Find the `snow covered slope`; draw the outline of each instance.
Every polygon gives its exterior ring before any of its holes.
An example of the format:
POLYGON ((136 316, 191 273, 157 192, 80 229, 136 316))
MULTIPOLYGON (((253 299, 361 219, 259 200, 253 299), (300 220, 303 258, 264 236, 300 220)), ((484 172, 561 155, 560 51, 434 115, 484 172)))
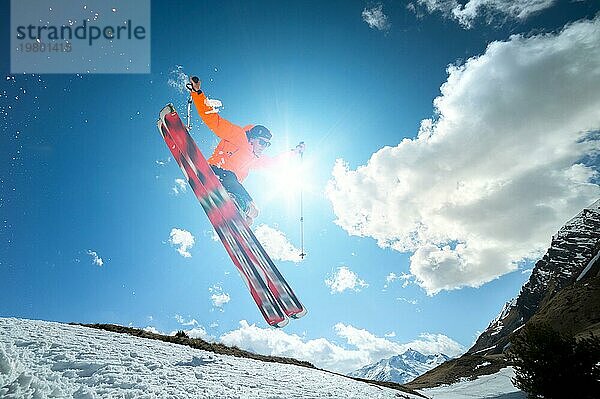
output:
POLYGON ((515 375, 514 368, 507 367, 494 374, 481 376, 474 380, 463 381, 450 385, 443 386, 435 388, 425 389, 420 392, 429 398, 434 399, 456 399, 475 398, 482 399, 486 398, 493 399, 525 399, 527 395, 512 385, 511 380, 515 375))
POLYGON ((0 318, 0 398, 127 398, 298 398, 405 398, 414 399, 419 397, 387 388, 372 385, 322 371, 291 365, 265 362, 216 354, 184 346, 83 327, 49 322, 24 320, 11 318, 0 318))
POLYGON ((400 383, 405 383, 410 381, 450 359, 450 358, 443 354, 431 355, 424 355, 417 351, 410 349, 404 353, 366 366, 349 374, 350 376, 380 381, 390 381, 400 383))

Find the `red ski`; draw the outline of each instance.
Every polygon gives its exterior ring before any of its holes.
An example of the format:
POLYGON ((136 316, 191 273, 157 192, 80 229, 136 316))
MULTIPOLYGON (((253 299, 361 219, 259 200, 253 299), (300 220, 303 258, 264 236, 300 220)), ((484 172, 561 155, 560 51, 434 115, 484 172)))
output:
POLYGON ((306 311, 247 224, 244 217, 240 214, 235 203, 230 197, 200 151, 171 103, 160 112, 158 128, 174 158, 178 163, 221 240, 225 248, 246 284, 261 313, 269 325, 283 328, 288 322, 287 316, 297 318, 305 315, 306 311))

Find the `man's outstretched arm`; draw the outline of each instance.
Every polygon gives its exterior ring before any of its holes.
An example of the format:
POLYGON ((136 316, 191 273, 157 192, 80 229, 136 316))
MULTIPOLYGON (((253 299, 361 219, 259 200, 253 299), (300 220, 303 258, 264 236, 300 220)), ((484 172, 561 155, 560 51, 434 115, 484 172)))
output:
POLYGON ((194 81, 193 78, 189 80, 192 86, 191 95, 196 108, 200 116, 206 125, 220 138, 239 145, 245 145, 247 138, 242 128, 221 117, 212 107, 206 104, 206 96, 200 89, 201 80, 194 81))
POLYGON ((253 166, 254 169, 258 169, 274 167, 291 159, 297 158, 303 154, 305 147, 304 142, 301 142, 293 149, 284 152, 274 157, 271 157, 263 155, 257 159, 253 166))

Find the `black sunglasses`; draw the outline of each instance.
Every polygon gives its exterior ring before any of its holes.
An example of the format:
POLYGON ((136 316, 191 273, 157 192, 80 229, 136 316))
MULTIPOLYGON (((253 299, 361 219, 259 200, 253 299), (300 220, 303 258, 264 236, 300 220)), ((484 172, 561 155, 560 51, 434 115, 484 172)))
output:
POLYGON ((271 142, 263 139, 262 138, 258 138, 258 142, 261 146, 265 147, 269 147, 271 144, 271 142))

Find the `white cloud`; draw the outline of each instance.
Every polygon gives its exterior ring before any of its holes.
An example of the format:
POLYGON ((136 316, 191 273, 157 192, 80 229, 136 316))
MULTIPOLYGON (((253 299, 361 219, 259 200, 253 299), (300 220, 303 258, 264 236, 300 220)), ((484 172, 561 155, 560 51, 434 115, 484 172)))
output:
POLYGON ((185 333, 191 338, 199 338, 204 340, 208 342, 212 342, 215 341, 215 337, 211 335, 206 331, 204 327, 200 326, 187 330, 185 330, 185 333))
POLYGON ((178 314, 177 314, 174 316, 178 323, 185 326, 196 326, 200 324, 194 319, 188 320, 187 320, 182 316, 178 314))
POLYGON ((173 191, 175 195, 179 195, 181 193, 185 193, 187 190, 187 181, 183 179, 179 178, 175 179, 175 186, 172 187, 172 191, 173 191))
POLYGON ((386 276, 386 284, 384 285, 384 289, 388 288, 391 282, 392 283, 397 280, 402 280, 404 281, 402 287, 403 288, 404 288, 410 283, 410 279, 413 277, 411 274, 403 273, 401 275, 397 275, 393 271, 386 276))
MULTIPOLYGON (((555 3, 555 0, 470 0, 463 4, 460 3, 456 0, 417 0, 417 4, 424 7, 430 13, 437 12, 441 12, 443 16, 457 20, 462 25, 466 28, 471 28, 475 19, 483 15, 489 23, 498 17, 505 18, 510 18, 518 20, 523 20, 535 13, 550 7, 555 3)), ((419 15, 417 8, 411 3, 411 7, 406 7, 419 15)))
POLYGON ((463 352, 464 348, 459 344, 446 336, 438 334, 423 334, 416 340, 405 344, 401 344, 382 338, 377 337, 370 332, 339 323, 334 328, 337 335, 345 340, 353 349, 344 348, 323 338, 308 340, 294 334, 288 334, 281 329, 277 330, 265 328, 260 328, 244 320, 240 322, 240 327, 221 336, 220 340, 223 344, 236 346, 249 351, 266 355, 292 357, 297 359, 309 361, 318 367, 342 373, 348 373, 373 362, 402 353, 408 349, 412 348, 426 354, 439 353, 444 353, 450 356, 456 356, 463 352))
POLYGON ((346 266, 338 267, 334 274, 325 280, 325 284, 330 288, 332 294, 340 293, 346 290, 360 291, 363 287, 368 287, 368 285, 365 281, 360 279, 357 274, 352 271, 346 266))
POLYGON ((166 165, 166 164, 170 163, 171 159, 171 157, 168 157, 168 158, 164 160, 160 160, 160 159, 155 161, 157 165, 162 166, 166 165))
POLYGON ((97 254, 97 252, 90 250, 89 251, 88 249, 87 254, 91 256, 93 264, 101 267, 104 263, 103 259, 97 254))
POLYGON ((143 329, 143 330, 151 333, 158 334, 162 334, 158 329, 152 326, 148 326, 143 329))
MULTIPOLYGON (((187 336, 191 338, 199 338, 205 341, 210 342, 215 342, 215 337, 209 334, 204 327, 198 326, 190 329, 184 329, 180 331, 184 331, 187 336)), ((177 334, 179 330, 175 331, 172 331, 167 335, 174 336, 177 334)))
POLYGON ((209 292, 213 295, 211 295, 211 299, 213 303, 213 307, 214 306, 218 308, 222 308, 224 304, 228 303, 229 302, 231 298, 230 298, 229 294, 223 292, 223 290, 221 286, 217 285, 213 285, 213 286, 209 288, 209 292))
POLYGON ((369 359, 365 354, 345 349, 323 338, 305 341, 302 337, 295 334, 288 334, 280 329, 275 330, 267 328, 260 328, 255 325, 249 325, 247 321, 241 320, 239 329, 228 332, 220 337, 220 341, 226 345, 233 345, 252 352, 266 355, 290 357, 311 362, 318 367, 344 372, 355 371, 357 365, 367 364, 369 359))
POLYGON ((427 354, 443 353, 452 357, 457 356, 465 352, 465 348, 457 342, 447 336, 442 334, 423 333, 419 335, 420 338, 404 345, 406 349, 412 348, 422 353, 427 354))
POLYGON ((365 8, 362 12, 362 16, 363 20, 368 24, 371 29, 377 29, 381 31, 385 31, 390 29, 391 25, 388 20, 388 18, 383 12, 383 7, 382 3, 370 8, 365 8))
POLYGON ((359 329, 350 325, 345 325, 339 322, 334 328, 338 336, 345 338, 348 344, 355 346, 358 350, 369 353, 369 356, 373 359, 370 363, 398 354, 402 353, 411 348, 425 354, 430 354, 443 353, 449 356, 456 356, 464 352, 464 348, 460 344, 448 337, 442 334, 423 333, 418 336, 420 338, 407 343, 401 344, 379 337, 364 329, 359 329))
POLYGON ((211 240, 216 242, 220 241, 220 239, 215 229, 214 228, 212 229, 204 232, 205 237, 206 236, 209 236, 211 240))
MULTIPOLYGON (((215 337, 210 335, 203 326, 200 325, 196 319, 191 319, 187 320, 182 316, 177 313, 174 317, 180 325, 190 327, 194 327, 190 329, 182 329, 190 338, 199 338, 209 342, 215 341, 215 337)), ((167 335, 173 336, 179 331, 173 331, 167 335)))
POLYGON ((387 277, 386 275, 386 282, 389 283, 395 281, 398 277, 395 273, 391 272, 387 277))
POLYGON ((229 294, 225 293, 218 293, 220 294, 215 294, 211 295, 211 298, 213 302, 213 305, 217 307, 222 307, 222 306, 230 301, 230 297, 229 294))
POLYGON ((528 268, 530 269, 525 269, 521 271, 521 274, 531 274, 533 272, 533 268, 528 268))
POLYGON ((263 224, 257 226, 254 232, 257 238, 264 248, 266 252, 270 255, 273 260, 280 261, 289 261, 297 263, 301 262, 303 260, 300 256, 301 250, 295 247, 290 243, 285 235, 280 231, 263 224))
POLYGON ((398 297, 397 300, 405 302, 412 305, 417 305, 418 303, 418 301, 413 299, 409 299, 402 297, 398 297))
POLYGON ((177 251, 184 257, 192 257, 188 250, 194 245, 195 239, 192 234, 188 231, 181 229, 173 228, 170 233, 169 243, 174 246, 178 246, 177 251))
POLYGON ((442 95, 434 100, 437 120, 424 120, 416 138, 403 140, 397 147, 385 147, 373 154, 367 164, 352 171, 342 159, 337 162, 326 191, 337 217, 336 223, 353 235, 374 238, 380 247, 390 247, 402 252, 413 252, 410 269, 417 283, 430 294, 467 286, 477 287, 497 277, 517 269, 517 262, 538 257, 548 246, 551 236, 569 219, 600 196, 600 188, 591 182, 597 171, 581 162, 586 156, 597 156, 600 151, 600 140, 585 134, 600 128, 600 18, 568 25, 561 33, 528 37, 512 36, 507 42, 492 42, 483 55, 470 59, 464 65, 448 67, 449 77, 441 88, 442 95))

